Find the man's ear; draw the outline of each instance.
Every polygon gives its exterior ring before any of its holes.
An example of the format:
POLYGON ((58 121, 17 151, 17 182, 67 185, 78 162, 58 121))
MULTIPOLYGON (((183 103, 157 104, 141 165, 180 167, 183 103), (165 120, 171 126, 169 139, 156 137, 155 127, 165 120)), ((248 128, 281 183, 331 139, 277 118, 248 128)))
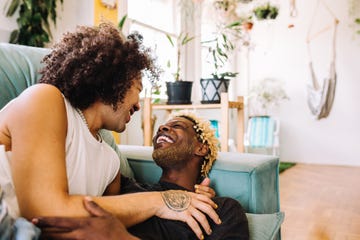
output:
POLYGON ((199 156, 203 156, 202 157, 207 155, 209 151, 209 146, 207 144, 201 143, 202 144, 198 144, 198 146, 197 146, 195 151, 195 155, 199 156))

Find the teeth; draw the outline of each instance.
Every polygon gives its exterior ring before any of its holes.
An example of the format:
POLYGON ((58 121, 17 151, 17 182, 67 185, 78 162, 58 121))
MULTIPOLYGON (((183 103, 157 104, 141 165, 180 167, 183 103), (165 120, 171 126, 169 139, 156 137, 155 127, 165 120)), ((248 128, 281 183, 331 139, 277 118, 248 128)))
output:
POLYGON ((171 143, 175 142, 173 140, 166 136, 159 136, 157 139, 156 143, 161 143, 166 142, 171 143))

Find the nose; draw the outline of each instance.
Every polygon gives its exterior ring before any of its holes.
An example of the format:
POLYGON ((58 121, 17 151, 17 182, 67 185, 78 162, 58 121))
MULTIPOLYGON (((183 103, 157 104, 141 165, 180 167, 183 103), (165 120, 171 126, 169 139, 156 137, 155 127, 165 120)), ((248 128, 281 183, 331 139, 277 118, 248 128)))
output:
POLYGON ((139 102, 135 104, 134 107, 134 111, 139 111, 141 107, 140 103, 139 102))
POLYGON ((141 106, 139 102, 137 103, 134 105, 133 104, 133 108, 131 110, 131 115, 135 112, 140 110, 141 106))
POLYGON ((166 132, 170 130, 170 127, 166 125, 160 125, 158 131, 159 132, 166 132))

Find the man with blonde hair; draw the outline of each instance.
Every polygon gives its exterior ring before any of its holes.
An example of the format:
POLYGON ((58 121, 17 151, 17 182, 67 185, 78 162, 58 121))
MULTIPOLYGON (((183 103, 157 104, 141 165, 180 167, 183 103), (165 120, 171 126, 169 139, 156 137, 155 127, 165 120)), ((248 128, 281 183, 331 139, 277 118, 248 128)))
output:
MULTIPOLYGON (((216 224, 208 217, 211 230, 211 234, 203 235, 201 239, 228 239, 249 239, 249 232, 247 219, 244 211, 241 205, 234 199, 223 197, 214 197, 215 193, 211 188, 199 184, 208 181, 207 176, 217 156, 219 143, 215 136, 214 131, 210 126, 210 122, 201 118, 190 112, 177 112, 164 124, 159 127, 153 139, 154 150, 152 155, 156 164, 162 168, 162 174, 157 184, 141 184, 132 179, 122 177, 121 182, 121 193, 130 193, 150 191, 160 191, 166 205, 171 209, 175 211, 182 211, 190 207, 191 198, 186 194, 179 196, 179 190, 186 192, 195 192, 210 196, 217 205, 216 211, 222 221, 220 225, 216 224)), ((129 228, 128 231, 141 239, 154 239, 158 240, 181 239, 198 239, 193 231, 183 222, 163 219, 156 217, 151 217, 150 219, 129 228)), ((48 224, 47 219, 41 219, 41 222, 48 224)), ((103 229, 104 233, 112 229, 103 229)), ((55 222, 53 225, 59 227, 55 222)))

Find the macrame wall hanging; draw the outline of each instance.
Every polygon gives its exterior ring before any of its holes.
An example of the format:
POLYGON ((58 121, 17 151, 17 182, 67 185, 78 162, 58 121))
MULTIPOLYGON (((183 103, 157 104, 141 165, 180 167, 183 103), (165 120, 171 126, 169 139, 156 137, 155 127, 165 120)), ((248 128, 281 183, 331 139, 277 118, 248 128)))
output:
POLYGON ((312 114, 318 119, 325 118, 329 115, 332 107, 335 95, 336 83, 336 73, 335 60, 336 56, 335 52, 336 48, 336 42, 337 26, 339 21, 327 5, 324 0, 318 0, 317 3, 312 20, 311 19, 310 25, 307 36, 307 45, 309 57, 309 67, 311 79, 310 83, 307 88, 307 102, 312 114), (310 45, 313 40, 323 33, 328 31, 332 31, 331 37, 330 56, 330 62, 328 76, 324 77, 321 83, 315 73, 314 68, 310 45), (329 12, 332 18, 331 22, 325 27, 315 31, 314 33, 310 33, 314 24, 315 18, 320 7, 322 7, 328 12, 329 12))

